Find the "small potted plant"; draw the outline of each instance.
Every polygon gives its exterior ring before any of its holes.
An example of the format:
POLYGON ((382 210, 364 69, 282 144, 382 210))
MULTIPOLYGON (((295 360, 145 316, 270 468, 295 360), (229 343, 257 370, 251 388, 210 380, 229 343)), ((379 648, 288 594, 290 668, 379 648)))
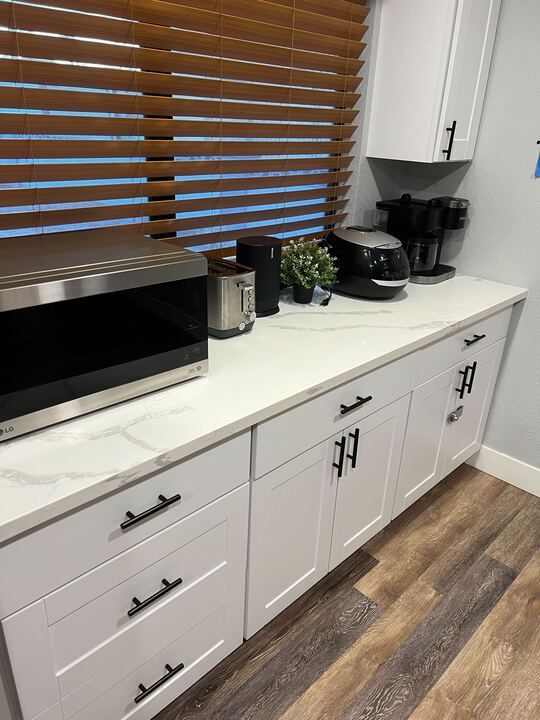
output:
POLYGON ((314 289, 317 284, 324 286, 331 286, 336 279, 337 269, 332 258, 326 249, 314 241, 296 243, 292 242, 284 249, 281 267, 281 277, 284 284, 293 286, 293 298, 295 302, 306 304, 312 301, 314 289))

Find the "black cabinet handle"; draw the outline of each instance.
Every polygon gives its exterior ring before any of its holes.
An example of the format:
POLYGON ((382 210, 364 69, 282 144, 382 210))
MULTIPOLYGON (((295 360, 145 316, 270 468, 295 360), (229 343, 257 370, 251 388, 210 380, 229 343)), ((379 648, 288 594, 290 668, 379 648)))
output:
POLYGON ((373 399, 371 395, 364 398, 357 396, 356 397, 357 402, 352 405, 348 406, 343 404, 340 405, 341 410, 340 411, 342 415, 346 414, 362 406, 373 399))
POLYGON ((181 495, 177 494, 167 499, 163 494, 158 495, 159 503, 143 512, 138 515, 136 515, 130 511, 126 511, 126 520, 121 523, 120 529, 125 530, 167 507, 181 500, 181 495))
POLYGON ((475 344, 486 337, 486 334, 480 334, 482 335, 474 334, 472 339, 464 339, 464 342, 467 347, 471 347, 470 346, 475 344))
POLYGON ((343 436, 340 441, 335 441, 335 446, 340 447, 339 459, 337 463, 333 463, 333 467, 338 470, 338 478, 341 478, 343 473, 343 467, 344 461, 346 440, 343 436))
POLYGON ((463 380, 461 386, 462 387, 455 388, 456 392, 460 393, 459 394, 459 399, 463 399, 465 393, 466 387, 466 380, 469 368, 469 366, 465 366, 467 367, 463 370, 459 370, 459 374, 463 376, 463 380))
POLYGON ((467 365, 464 370, 460 370, 459 374, 463 376, 463 381, 460 388, 454 388, 459 394, 459 399, 463 399, 466 391, 469 395, 471 393, 474 381, 477 366, 477 362, 475 360, 472 365, 467 365), (471 373, 470 378, 468 378, 469 370, 471 373))
POLYGON ((128 616, 132 617, 163 597, 177 587, 183 583, 182 578, 179 578, 171 583, 164 579, 162 580, 163 588, 141 602, 136 596, 132 600, 135 606, 128 611, 128 616))
POLYGON ((177 673, 184 669, 184 664, 180 663, 179 665, 173 668, 168 663, 165 667, 167 674, 158 680, 149 687, 147 688, 144 684, 139 684, 140 694, 134 698, 134 703, 140 703, 177 673))
POLYGON ((354 439, 354 441, 352 454, 347 454, 347 458, 351 460, 351 467, 354 469, 356 466, 358 452, 358 448, 360 432, 359 428, 355 429, 354 433, 349 433, 349 437, 354 439))
POLYGON ((451 159, 451 155, 455 134, 457 123, 456 119, 452 123, 451 127, 447 127, 445 131, 450 132, 450 135, 447 149, 442 150, 442 154, 446 156, 447 161, 451 159))
POLYGON ((477 363, 478 362, 474 361, 471 367, 471 374, 469 379, 467 383, 467 393, 470 394, 472 390, 475 377, 475 375, 477 367, 477 363))

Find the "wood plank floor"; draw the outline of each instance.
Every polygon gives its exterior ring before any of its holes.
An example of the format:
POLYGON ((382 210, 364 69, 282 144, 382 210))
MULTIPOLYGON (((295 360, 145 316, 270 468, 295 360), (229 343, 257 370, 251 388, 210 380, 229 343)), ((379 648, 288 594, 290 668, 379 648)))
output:
POLYGON ((540 500, 479 471, 464 465, 419 501, 161 713, 156 720, 460 720, 538 720, 540 716, 539 684, 540 672, 540 500))

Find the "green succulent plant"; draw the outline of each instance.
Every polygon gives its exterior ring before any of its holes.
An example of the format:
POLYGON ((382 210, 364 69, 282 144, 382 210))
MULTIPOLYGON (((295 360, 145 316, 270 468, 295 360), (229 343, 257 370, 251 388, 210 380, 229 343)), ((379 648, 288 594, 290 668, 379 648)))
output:
POLYGON ((336 278, 337 270, 334 259, 326 249, 314 241, 296 243, 292 242, 283 251, 281 266, 281 280, 286 285, 298 285, 308 288, 314 287, 318 284, 322 286, 329 286, 333 284, 336 278))

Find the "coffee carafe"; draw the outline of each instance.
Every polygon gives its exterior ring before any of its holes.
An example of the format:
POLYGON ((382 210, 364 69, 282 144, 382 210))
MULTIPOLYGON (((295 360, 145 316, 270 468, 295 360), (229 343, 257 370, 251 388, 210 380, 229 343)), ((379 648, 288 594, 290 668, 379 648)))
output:
POLYGON ((456 271, 454 267, 440 263, 440 257, 445 231, 463 228, 470 203, 467 199, 445 196, 425 200, 412 198, 409 194, 404 194, 398 199, 376 202, 376 216, 375 227, 400 239, 408 256, 411 272, 410 283, 433 284, 441 282, 454 276, 456 271))

